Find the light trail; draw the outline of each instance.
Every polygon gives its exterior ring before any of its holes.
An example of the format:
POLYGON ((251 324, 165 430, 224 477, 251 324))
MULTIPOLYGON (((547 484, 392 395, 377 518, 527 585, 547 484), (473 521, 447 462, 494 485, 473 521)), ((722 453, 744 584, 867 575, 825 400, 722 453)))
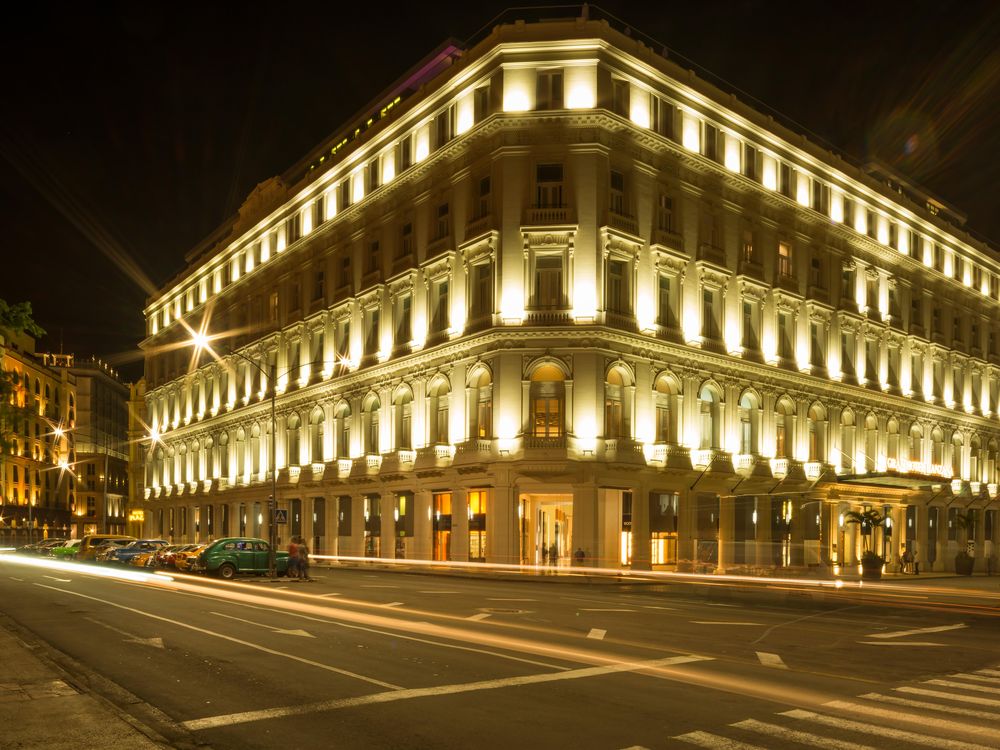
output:
POLYGON ((139 583, 155 584, 166 583, 172 583, 174 579, 170 575, 153 574, 125 569, 92 566, 80 563, 43 558, 24 557, 14 554, 8 554, 0 557, 0 564, 10 564, 26 568, 37 568, 41 570, 55 571, 80 575, 139 583))

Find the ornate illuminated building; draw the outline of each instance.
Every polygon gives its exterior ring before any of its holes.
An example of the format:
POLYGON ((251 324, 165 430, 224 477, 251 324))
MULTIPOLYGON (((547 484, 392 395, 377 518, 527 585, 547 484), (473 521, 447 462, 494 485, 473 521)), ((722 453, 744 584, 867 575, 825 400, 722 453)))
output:
POLYGON ((70 432, 76 421, 76 381, 72 373, 56 364, 50 355, 36 354, 34 338, 0 328, 0 367, 13 378, 12 408, 0 411, 1 428, 10 439, 10 451, 0 451, 0 545, 19 545, 48 538, 68 537, 72 529, 72 514, 76 508, 76 483, 72 471, 75 454, 70 432))
POLYGON ((467 49, 444 45, 296 167, 258 187, 236 215, 187 256, 188 266, 146 306, 146 419, 151 429, 146 472, 145 533, 180 540, 264 532, 274 448, 278 503, 291 516, 278 535, 303 534, 323 553, 503 562, 567 562, 578 549, 593 565, 674 566, 725 571, 854 564, 869 540, 844 514, 869 508, 889 511, 891 534, 876 538, 894 562, 908 544, 925 568, 950 568, 969 531, 981 567, 997 532, 1000 261, 995 251, 962 230, 962 216, 882 169, 860 169, 711 85, 604 21, 584 19, 503 23, 467 49))

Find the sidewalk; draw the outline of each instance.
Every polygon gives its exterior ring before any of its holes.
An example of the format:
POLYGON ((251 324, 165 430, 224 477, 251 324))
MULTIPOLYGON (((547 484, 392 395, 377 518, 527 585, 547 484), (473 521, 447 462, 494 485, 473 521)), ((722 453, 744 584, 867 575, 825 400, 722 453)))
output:
POLYGON ((67 681, 69 677, 12 631, 13 625, 6 617, 0 617, 0 735, 0 747, 12 750, 24 750, 37 748, 74 750, 97 747, 127 747, 131 749, 151 750, 169 747, 152 740, 133 726, 115 709, 100 698, 81 692, 67 681))

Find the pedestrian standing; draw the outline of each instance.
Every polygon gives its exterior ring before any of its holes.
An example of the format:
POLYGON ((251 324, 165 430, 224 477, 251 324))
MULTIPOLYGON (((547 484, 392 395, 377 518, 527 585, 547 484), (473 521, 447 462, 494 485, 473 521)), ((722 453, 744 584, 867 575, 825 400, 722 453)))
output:
POLYGON ((289 555, 288 560, 287 575, 291 578, 297 577, 299 573, 299 546, 296 541, 297 537, 292 536, 287 547, 288 555, 289 555))
POLYGON ((303 537, 299 537, 298 552, 299 578, 308 582, 313 580, 309 575, 309 549, 303 537))

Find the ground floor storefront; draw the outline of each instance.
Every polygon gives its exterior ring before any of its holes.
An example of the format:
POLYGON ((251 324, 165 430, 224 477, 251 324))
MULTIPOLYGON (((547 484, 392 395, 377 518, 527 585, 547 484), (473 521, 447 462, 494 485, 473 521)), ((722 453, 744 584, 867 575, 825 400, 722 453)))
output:
MULTIPOLYGON (((797 486, 771 482, 774 491, 743 494, 738 476, 713 477, 710 473, 647 471, 623 467, 608 469, 586 465, 507 466, 462 474, 450 471, 394 477, 386 481, 331 482, 279 487, 276 538, 281 546, 294 536, 309 539, 314 553, 375 558, 484 562, 523 565, 653 569, 759 575, 776 571, 816 575, 855 571, 866 551, 882 557, 887 571, 953 571, 960 553, 968 553, 977 572, 995 571, 1000 518, 1000 506, 985 492, 973 495, 967 486, 919 488, 830 477, 797 486)), ((205 541, 226 536, 268 537, 268 487, 261 485, 198 496, 150 499, 144 506, 144 534, 177 542, 205 541)))

